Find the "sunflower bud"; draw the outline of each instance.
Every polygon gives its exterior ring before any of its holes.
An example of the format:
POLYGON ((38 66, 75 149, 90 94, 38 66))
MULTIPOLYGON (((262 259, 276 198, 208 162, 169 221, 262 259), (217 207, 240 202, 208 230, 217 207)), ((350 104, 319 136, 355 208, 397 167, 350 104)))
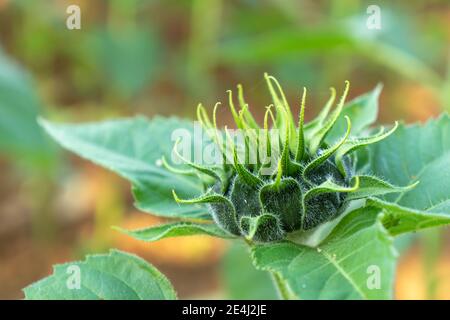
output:
POLYGON ((344 135, 332 144, 327 143, 325 138, 340 116, 350 85, 347 81, 344 92, 334 109, 335 90, 331 88, 331 96, 326 105, 316 119, 305 125, 304 120, 306 89, 304 89, 298 121, 294 122, 292 113, 281 87, 275 78, 266 74, 265 77, 272 96, 275 116, 269 107, 265 116, 263 128, 260 128, 250 112, 244 99, 242 87, 238 86, 239 111, 235 108, 231 91, 229 91, 230 109, 238 128, 249 133, 240 145, 236 144, 226 130, 217 130, 216 113, 218 105, 214 108, 213 121, 209 119, 205 109, 200 105, 197 112, 200 123, 207 129, 216 129, 211 138, 221 151, 224 161, 221 167, 208 168, 185 160, 187 164, 200 172, 199 177, 207 175, 205 194, 195 199, 183 200, 174 195, 178 203, 205 203, 216 224, 231 234, 244 237, 250 241, 263 242, 283 240, 288 232, 310 230, 337 217, 344 212, 350 199, 367 196, 367 193, 360 192, 360 178, 355 171, 355 161, 352 152, 358 148, 385 138, 395 130, 396 126, 388 132, 381 132, 376 135, 359 139, 350 137, 351 120, 346 116, 347 129, 344 135), (249 153, 256 150, 257 162, 253 163, 249 162, 249 153), (274 170, 270 170, 267 159, 278 159, 274 170), (237 150, 244 150, 244 162, 239 158, 237 150), (251 133, 255 130, 262 130, 264 134, 258 135, 251 133), (269 118, 274 124, 269 128, 269 118), (274 135, 275 130, 282 134, 274 135), (231 149, 231 156, 226 152, 231 149))

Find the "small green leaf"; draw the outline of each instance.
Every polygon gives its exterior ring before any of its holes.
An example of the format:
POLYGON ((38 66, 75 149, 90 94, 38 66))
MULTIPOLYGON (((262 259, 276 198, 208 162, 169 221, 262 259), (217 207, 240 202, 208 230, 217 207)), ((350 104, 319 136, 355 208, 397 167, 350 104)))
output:
POLYGON ((135 230, 127 230, 117 227, 113 228, 128 235, 136 239, 150 242, 160 240, 166 238, 173 237, 197 235, 208 235, 223 238, 233 238, 231 235, 225 232, 214 224, 201 223, 203 224, 188 222, 176 222, 172 223, 166 224, 135 230))
POLYGON ((52 275, 29 286, 24 289, 26 300, 41 300, 46 299, 65 300, 155 300, 176 299, 176 293, 167 278, 154 267, 144 260, 133 255, 116 250, 112 250, 107 254, 89 255, 83 262, 73 262, 54 266, 54 271, 52 275))

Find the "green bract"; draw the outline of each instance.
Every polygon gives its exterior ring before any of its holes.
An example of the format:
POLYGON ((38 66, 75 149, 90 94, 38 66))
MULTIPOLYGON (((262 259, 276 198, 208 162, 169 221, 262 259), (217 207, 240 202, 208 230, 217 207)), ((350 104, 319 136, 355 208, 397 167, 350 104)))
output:
MULTIPOLYGON (((306 88, 303 92, 298 120, 294 120, 291 109, 279 84, 275 78, 266 74, 265 78, 274 103, 275 117, 269 106, 265 115, 264 127, 260 128, 254 119, 244 99, 242 87, 238 85, 240 110, 235 109, 231 90, 229 93, 229 105, 237 127, 242 132, 244 137, 240 145, 234 142, 226 128, 225 133, 217 130, 216 121, 217 103, 212 122, 203 106, 199 105, 197 112, 199 121, 206 130, 215 132, 209 136, 217 145, 222 154, 222 166, 208 167, 193 163, 186 159, 187 164, 197 170, 205 188, 205 193, 197 198, 182 200, 174 193, 176 202, 192 204, 206 203, 211 215, 218 226, 232 235, 243 236, 249 240, 260 242, 278 241, 285 238, 287 233, 300 230, 309 230, 342 214, 351 200, 392 192, 404 191, 406 189, 395 187, 380 179, 373 176, 363 176, 356 174, 355 166, 357 159, 353 151, 386 138, 397 129, 397 124, 389 131, 382 130, 377 134, 361 138, 350 138, 351 119, 345 115, 347 128, 343 136, 330 143, 326 138, 340 117, 349 88, 348 81, 340 99, 332 111, 336 95, 335 90, 331 88, 331 97, 316 119, 305 124, 304 119, 306 88), (274 170, 270 170, 270 160, 275 158, 277 163, 274 170), (269 129, 268 118, 272 119, 273 124, 269 129), (262 130, 263 134, 255 134, 256 130, 262 130), (251 163, 252 154, 257 161, 251 163), (276 148, 274 142, 279 142, 280 147, 276 148), (231 158, 226 152, 232 149, 231 158)), ((163 159, 166 168, 177 174, 187 173, 172 167, 163 159)))

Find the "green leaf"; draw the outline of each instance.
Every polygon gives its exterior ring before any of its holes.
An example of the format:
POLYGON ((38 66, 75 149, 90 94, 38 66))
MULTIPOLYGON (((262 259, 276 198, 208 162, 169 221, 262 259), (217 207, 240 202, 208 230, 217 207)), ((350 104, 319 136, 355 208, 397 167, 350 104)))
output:
POLYGON ((393 247, 391 238, 378 218, 379 208, 365 207, 354 211, 345 216, 328 237, 316 248, 307 247, 289 242, 280 242, 272 244, 257 245, 252 248, 252 255, 255 266, 259 269, 274 272, 279 275, 288 284, 290 289, 301 299, 387 299, 392 298, 393 279, 395 268, 395 261, 396 253, 393 247), (380 279, 379 288, 372 286, 373 269, 379 271, 380 279))
POLYGON ((172 132, 177 129, 186 130, 186 134, 190 134, 192 129, 191 123, 173 118, 157 117, 149 120, 143 116, 130 119, 126 119, 84 124, 56 124, 41 119, 41 124, 53 138, 65 148, 95 163, 113 171, 132 182, 133 192, 138 209, 158 215, 169 217, 205 217, 206 208, 199 204, 186 205, 180 206, 174 201, 171 189, 175 189, 182 198, 192 198, 203 192, 202 187, 194 177, 177 175, 163 168, 159 163, 162 156, 169 159, 171 154, 173 143, 171 139, 172 132))
POLYGON ((396 236, 405 233, 419 230, 427 228, 441 226, 450 224, 450 213, 440 213, 429 211, 421 211, 400 206, 396 204, 376 199, 368 199, 368 204, 384 210, 383 224, 388 230, 390 234, 396 236))
POLYGON ((150 242, 170 237, 186 236, 203 234, 223 238, 232 238, 234 237, 225 232, 214 224, 199 224, 188 222, 176 222, 167 224, 135 230, 126 230, 121 228, 115 227, 115 229, 131 236, 136 239, 150 242))
POLYGON ((450 173, 448 169, 450 165, 450 117, 445 113, 440 118, 428 121, 425 125, 418 124, 406 126, 402 125, 388 138, 376 144, 367 146, 360 154, 368 160, 364 170, 379 176, 389 177, 389 181, 399 185, 410 185, 419 182, 415 188, 409 188, 397 195, 389 194, 382 196, 383 200, 373 199, 368 202, 372 205, 383 209, 383 223, 392 235, 398 235, 422 229, 450 224, 450 173))
POLYGON ((89 255, 83 262, 73 262, 54 266, 54 271, 52 275, 29 286, 24 289, 26 299, 33 300, 55 299, 74 300, 95 300, 99 299, 106 300, 153 300, 176 299, 176 294, 168 279, 155 268, 144 260, 136 256, 116 250, 112 250, 107 254, 89 255))
POLYGON ((389 182, 401 186, 406 186, 418 181, 420 182, 415 188, 397 195, 389 195, 384 199, 397 203, 402 206, 424 211, 432 211, 437 209, 442 213, 449 213, 450 189, 450 119, 448 114, 444 114, 440 118, 428 121, 425 125, 418 124, 406 126, 402 125, 390 136, 385 140, 366 147, 369 158, 369 173, 388 178, 389 182))
POLYGON ((350 136, 357 136, 365 129, 376 121, 378 114, 378 99, 382 89, 382 85, 377 85, 373 90, 363 95, 357 97, 344 105, 343 109, 338 119, 329 133, 326 138, 326 142, 332 143, 336 141, 345 134, 346 128, 346 123, 345 116, 347 116, 351 119, 352 126, 350 136))
POLYGON ((3 54, 0 49, 0 152, 6 155, 13 157, 15 162, 23 161, 25 163, 41 170, 45 167, 49 168, 54 162, 56 158, 56 150, 37 123, 37 118, 41 110, 41 105, 34 89, 32 81, 28 74, 20 66, 16 64, 3 54))

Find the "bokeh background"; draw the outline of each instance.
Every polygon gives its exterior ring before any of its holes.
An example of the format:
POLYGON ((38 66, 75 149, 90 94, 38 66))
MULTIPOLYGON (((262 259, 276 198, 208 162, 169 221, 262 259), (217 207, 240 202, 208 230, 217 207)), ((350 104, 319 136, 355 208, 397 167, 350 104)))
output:
MULTIPOLYGON (((244 248, 205 236, 169 239, 149 244, 136 241, 111 229, 111 225, 135 228, 161 223, 162 219, 135 211, 127 183, 107 171, 66 153, 51 142, 35 121, 38 115, 61 121, 85 121, 140 114, 151 116, 156 114, 194 117, 196 103, 202 102, 210 108, 218 100, 225 101, 225 91, 242 82, 253 111, 261 116, 269 98, 263 78, 264 71, 273 74, 281 81, 293 106, 298 104, 301 86, 308 86, 309 100, 307 119, 311 118, 327 98, 329 86, 343 87, 344 80, 351 80, 351 98, 369 90, 381 82, 384 86, 380 102, 380 123, 401 119, 408 123, 426 120, 450 108, 450 4, 448 0, 372 1, 215 0, 0 0, 0 299, 23 298, 21 288, 50 273, 52 264, 80 258, 86 253, 99 252, 115 247, 135 253, 149 260, 170 278, 182 298, 275 298, 268 276, 252 270, 244 248), (75 3, 81 7, 81 30, 66 29, 67 7, 75 3), (373 3, 381 9, 381 30, 367 29, 368 8, 373 3)), ((448 228, 419 233, 398 243, 402 254, 397 274, 396 299, 450 299, 450 237, 448 228)), ((224 125, 231 119, 225 112, 220 118, 224 125)))

